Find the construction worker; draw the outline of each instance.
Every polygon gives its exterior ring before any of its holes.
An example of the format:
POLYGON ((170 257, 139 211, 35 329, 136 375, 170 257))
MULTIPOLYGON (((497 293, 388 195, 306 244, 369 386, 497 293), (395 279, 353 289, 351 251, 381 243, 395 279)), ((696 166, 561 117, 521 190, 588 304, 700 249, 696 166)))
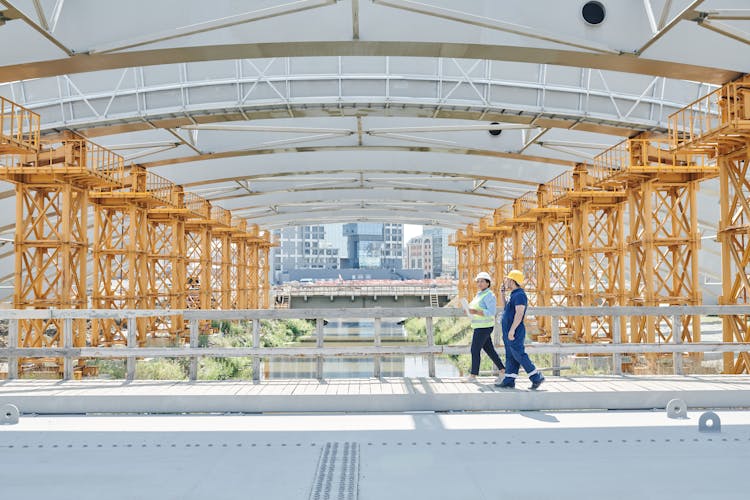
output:
POLYGON ((500 302, 504 310, 501 322, 506 353, 507 369, 503 380, 495 383, 496 386, 506 388, 514 388, 520 365, 526 371, 532 383, 530 390, 536 390, 545 379, 541 372, 536 368, 525 351, 524 343, 526 334, 525 326, 523 322, 528 303, 528 299, 522 287, 524 280, 523 273, 519 270, 514 269, 507 274, 501 289, 500 302), (506 303, 505 291, 510 290, 510 295, 506 303))
POLYGON ((472 362, 469 376, 463 380, 474 383, 479 372, 481 350, 484 349, 490 358, 500 371, 500 376, 497 381, 502 380, 505 373, 505 368, 499 356, 494 347, 491 336, 494 329, 496 311, 497 305, 495 296, 490 289, 491 283, 491 276, 486 272, 479 272, 475 279, 479 292, 469 304, 469 312, 471 316, 471 326, 473 330, 471 349, 472 362))

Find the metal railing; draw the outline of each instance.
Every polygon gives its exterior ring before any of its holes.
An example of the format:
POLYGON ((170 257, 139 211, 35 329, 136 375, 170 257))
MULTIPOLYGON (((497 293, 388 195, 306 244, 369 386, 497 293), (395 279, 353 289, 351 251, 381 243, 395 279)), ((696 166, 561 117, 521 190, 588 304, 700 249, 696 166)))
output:
POLYGON ((210 207, 204 198, 192 192, 185 192, 183 197, 185 208, 193 215, 202 219, 210 219, 210 207))
POLYGON ((66 138, 59 142, 44 144, 47 148, 39 153, 37 162, 29 168, 49 168, 64 174, 71 169, 83 169, 113 185, 121 185, 125 180, 126 176, 124 158, 118 154, 85 138, 77 136, 70 138, 66 138))
POLYGON ((427 296, 431 293, 435 293, 439 295, 446 295, 455 296, 457 292, 456 286, 442 286, 438 285, 433 287, 426 285, 417 286, 413 285, 405 285, 401 286, 393 285, 350 285, 332 284, 331 286, 317 285, 282 286, 275 289, 276 295, 303 296, 413 296, 427 296))
MULTIPOLYGON (((317 359, 317 376, 322 377, 323 359, 328 356, 362 356, 375 358, 374 376, 380 376, 379 358, 383 356, 404 355, 423 355, 428 357, 428 375, 435 377, 435 356, 468 353, 467 345, 435 345, 434 318, 463 316, 462 309, 446 308, 372 308, 362 310, 338 309, 243 310, 218 311, 198 310, 170 310, 169 314, 181 314, 189 323, 189 345, 181 347, 137 347, 137 318, 163 316, 166 310, 0 310, 0 319, 9 319, 8 347, 0 348, 0 358, 8 358, 8 379, 18 378, 18 358, 63 358, 63 380, 73 378, 74 362, 77 358, 126 358, 126 379, 134 379, 136 358, 190 358, 189 380, 197 380, 199 357, 252 357, 254 380, 259 378, 261 357, 313 357, 317 359), (260 320, 279 320, 284 319, 314 319, 316 347, 260 347, 260 320), (111 347, 73 347, 73 319, 127 319, 127 346, 111 347), (324 318, 351 319, 374 318, 373 346, 325 347, 324 318), (207 320, 252 322, 252 347, 199 347, 199 324, 207 320), (59 319, 63 325, 63 346, 42 348, 18 347, 19 319, 59 319), (426 318, 426 345, 386 346, 381 345, 381 322, 383 318, 426 318)), ((561 356, 570 354, 611 355, 615 374, 621 374, 621 359, 624 354, 672 354, 674 374, 684 374, 682 353, 724 353, 750 352, 750 343, 714 342, 683 343, 679 332, 682 317, 698 315, 739 316, 750 315, 750 306, 670 306, 662 307, 530 307, 527 316, 552 318, 552 342, 527 345, 528 354, 552 354, 553 373, 559 374, 561 356), (572 316, 606 316, 612 318, 613 338, 611 343, 560 343, 559 318, 572 316), (620 331, 620 317, 638 318, 643 316, 658 317, 671 316, 673 328, 672 343, 627 343, 622 340, 625 332, 620 331)), ((499 327, 494 335, 499 344, 499 327)))
POLYGON ((30 152, 37 151, 40 145, 40 115, 26 108, 0 96, 0 149, 4 146, 9 146, 12 150, 16 148, 30 152))
POLYGON ((175 185, 173 182, 166 178, 147 170, 146 175, 146 184, 145 189, 153 199, 160 201, 166 206, 176 206, 176 205, 172 197, 172 191, 175 185))
POLYGON ((547 197, 547 205, 551 205, 557 202, 566 196, 566 195, 574 190, 574 180, 572 171, 566 171, 545 183, 549 190, 547 197))
POLYGON ((515 204, 516 202, 514 217, 521 217, 529 213, 533 209, 538 207, 538 195, 536 191, 531 191, 524 194, 520 197, 516 199, 515 204))
POLYGON ((231 227, 231 218, 232 220, 231 212, 219 206, 213 205, 211 209, 210 215, 211 219, 227 227, 231 227))
POLYGON ((728 107, 737 99, 728 99, 728 97, 736 98, 737 88, 736 84, 730 83, 694 101, 675 113, 669 116, 669 123, 670 139, 672 148, 692 148, 702 149, 715 147, 715 140, 709 140, 722 128, 728 124, 733 113, 728 107))

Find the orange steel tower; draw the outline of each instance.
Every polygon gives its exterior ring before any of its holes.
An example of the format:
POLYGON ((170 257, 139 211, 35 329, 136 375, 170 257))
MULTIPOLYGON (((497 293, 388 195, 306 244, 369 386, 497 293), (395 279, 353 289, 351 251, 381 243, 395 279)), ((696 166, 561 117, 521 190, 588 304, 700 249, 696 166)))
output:
POLYGON ((234 230, 231 224, 231 212, 225 209, 217 206, 211 206, 211 220, 213 224, 211 230, 211 278, 210 282, 211 296, 211 309, 219 309, 226 310, 231 309, 231 292, 232 288, 231 277, 232 258, 230 244, 231 234, 234 230))
POLYGON ((502 282, 506 274, 512 269, 513 259, 513 235, 512 226, 506 221, 511 217, 513 208, 512 205, 505 205, 495 209, 493 216, 493 228, 495 235, 495 252, 496 260, 495 269, 496 273, 495 277, 498 287, 502 286, 502 282))
MULTIPOLYGON (((699 181, 718 175, 717 168, 705 162, 703 157, 689 153, 671 151, 666 139, 641 137, 624 141, 597 157, 597 162, 605 172, 602 182, 619 183, 628 190, 629 234, 627 241, 630 258, 630 286, 629 301, 630 305, 657 306, 662 304, 677 305, 697 305, 701 303, 697 256, 700 240, 698 231, 696 197, 699 181)), ((669 342, 672 338, 673 318, 665 316, 631 318, 630 342, 669 342)), ((686 315, 677 329, 683 342, 700 342, 700 327, 698 318, 686 315)))
POLYGON ((261 266, 259 266, 260 244, 262 241, 261 233, 257 225, 253 224, 248 231, 249 236, 247 248, 247 265, 246 269, 247 273, 248 291, 248 308, 253 309, 257 309, 262 308, 262 303, 260 302, 261 266))
POLYGON ((464 238, 467 243, 467 292, 467 298, 471 298, 475 293, 474 279, 480 270, 481 260, 480 238, 477 229, 474 225, 467 225, 464 238))
MULTIPOLYGON (((185 205, 185 194, 182 186, 172 186, 170 195, 171 205, 148 209, 149 267, 149 302, 151 308, 180 310, 186 308, 186 259, 185 222, 188 215, 188 210, 185 205)), ((149 332, 155 336, 167 335, 173 339, 183 339, 187 337, 187 332, 184 328, 184 322, 181 315, 164 315, 166 316, 151 318, 149 332)))
MULTIPOLYGON (((537 191, 537 206, 530 209, 529 214, 536 218, 536 242, 535 263, 537 291, 537 306, 568 306, 572 282, 572 270, 570 254, 573 245, 571 227, 571 208, 559 204, 560 193, 565 191, 565 186, 562 182, 568 176, 562 176, 552 180, 549 184, 541 185, 537 191)), ((539 340, 551 340, 551 323, 547 318, 538 318, 539 340)), ((566 318, 559 318, 562 323, 560 332, 570 332, 572 328, 571 322, 566 318)))
MULTIPOLYGON (((530 214, 531 209, 537 207, 537 192, 529 192, 513 201, 513 215, 508 221, 512 227, 513 249, 513 268, 521 270, 525 279, 524 287, 529 301, 529 306, 538 306, 537 293, 537 271, 536 267, 537 237, 536 217, 530 214)), ((533 330, 529 332, 532 338, 536 338, 538 332, 533 330)))
POLYGON ((257 252, 253 253, 252 249, 257 241, 257 236, 253 235, 252 228, 248 231, 247 222, 243 219, 236 222, 235 226, 236 232, 232 233, 232 243, 237 264, 234 268, 235 272, 236 294, 235 293, 233 309, 253 309, 253 297, 251 272, 257 276, 257 252))
POLYGON ((496 269, 497 260, 496 251, 496 244, 495 233, 493 229, 494 221, 494 216, 490 215, 479 220, 479 229, 476 234, 479 240, 478 244, 479 250, 479 256, 480 260, 479 271, 484 271, 489 273, 491 277, 491 289, 497 295, 500 289, 500 283, 495 279, 497 274, 496 269))
POLYGON ((457 252, 457 280, 458 294, 459 298, 466 299, 470 299, 470 290, 469 286, 470 282, 469 271, 469 242, 465 237, 465 233, 458 229, 449 241, 449 245, 455 247, 457 252))
MULTIPOLYGON (((190 212, 185 224, 186 256, 186 309, 211 309, 211 302, 212 294, 211 281, 212 277, 211 270, 212 261, 211 256, 211 246, 213 221, 211 219, 211 204, 206 200, 192 193, 186 193, 185 203, 190 212)), ((199 323, 201 331, 205 333, 210 329, 210 321, 204 321, 199 323)))
POLYGON ((270 291, 271 287, 270 278, 270 248, 275 246, 268 231, 263 231, 260 236, 260 240, 258 244, 258 274, 259 278, 258 289, 259 294, 258 303, 259 308, 267 309, 270 308, 270 291))
MULTIPOLYGON (((603 181, 610 173, 596 161, 592 168, 579 163, 570 174, 572 185, 569 191, 561 196, 560 202, 570 204, 572 211, 572 227, 573 245, 571 253, 571 263, 573 270, 570 305, 581 306, 626 306, 625 245, 624 220, 627 194, 622 184, 603 181)), ((574 319, 573 340, 577 342, 613 342, 613 317, 578 317, 574 319)), ((620 320, 620 332, 625 332, 626 322, 624 316, 620 320)))
MULTIPOLYGON (((719 168, 720 186, 720 217, 718 236, 722 250, 722 294, 718 302, 723 305, 750 305, 750 210, 750 116, 750 77, 745 75, 685 107, 670 117, 671 144, 678 152, 701 155, 716 159, 719 168)), ((723 316, 723 341, 728 342, 750 342, 750 315, 723 316)), ((750 373, 750 355, 746 353, 724 353, 724 373, 750 373)))
MULTIPOLYGON (((142 167, 134 165, 128 168, 121 189, 97 189, 90 192, 90 199, 94 205, 93 282, 93 307, 100 309, 148 309, 154 307, 149 292, 149 284, 151 280, 149 228, 148 211, 158 207, 178 208, 173 197, 173 184, 166 179, 147 171, 142 167)), ((97 319, 92 322, 91 344, 105 346, 127 343, 127 323, 122 319, 97 319)), ((138 345, 145 345, 149 333, 149 322, 145 317, 136 320, 138 345)))
MULTIPOLYGON (((14 308, 49 308, 82 309, 88 307, 86 289, 88 236, 88 191, 92 188, 110 188, 119 186, 122 179, 123 160, 110 151, 73 134, 66 134, 61 141, 47 143, 43 148, 39 136, 39 116, 0 97, 0 178, 16 185, 15 285, 14 308)), ((67 323, 61 320, 20 320, 17 343, 20 347, 59 347, 66 345, 81 347, 86 345, 86 324, 84 320, 74 320, 67 323)), ((60 371, 62 364, 58 359, 46 362, 20 360, 22 371, 47 367, 60 371)), ((74 373, 80 375, 82 366, 80 362, 74 373)))

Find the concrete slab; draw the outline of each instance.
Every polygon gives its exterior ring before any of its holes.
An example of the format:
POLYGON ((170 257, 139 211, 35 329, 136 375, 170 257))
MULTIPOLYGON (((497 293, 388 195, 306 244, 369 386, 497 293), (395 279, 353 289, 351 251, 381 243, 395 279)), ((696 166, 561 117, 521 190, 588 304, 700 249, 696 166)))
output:
POLYGON ((98 499, 169 498, 182 499, 221 498, 395 500, 475 498, 499 499, 511 496, 568 500, 585 498, 642 499, 744 498, 745 487, 740 479, 750 455, 750 411, 720 411, 722 433, 701 433, 697 431, 698 412, 689 412, 687 419, 668 419, 664 411, 636 412, 570 412, 539 412, 442 414, 426 413, 340 415, 166 416, 26 416, 17 425, 0 427, 0 473, 4 497, 98 499))
POLYGON ((639 409, 664 408, 669 400, 677 398, 685 400, 689 408, 750 408, 750 376, 662 376, 608 377, 550 377, 539 391, 527 390, 528 381, 519 381, 519 389, 502 389, 494 387, 492 377, 481 378, 479 383, 461 383, 454 379, 337 379, 318 381, 278 380, 256 384, 249 382, 168 382, 142 381, 127 383, 112 381, 6 381, 0 383, 0 404, 13 403, 25 414, 137 413, 223 413, 328 412, 550 410, 593 409, 639 409))

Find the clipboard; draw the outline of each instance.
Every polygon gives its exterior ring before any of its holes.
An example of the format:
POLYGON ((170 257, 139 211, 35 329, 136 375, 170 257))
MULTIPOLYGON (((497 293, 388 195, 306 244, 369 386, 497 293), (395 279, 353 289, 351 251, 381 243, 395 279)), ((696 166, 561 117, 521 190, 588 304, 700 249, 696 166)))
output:
POLYGON ((471 314, 469 305, 468 301, 464 298, 462 298, 461 301, 461 305, 466 315, 470 317, 473 314, 471 314))

